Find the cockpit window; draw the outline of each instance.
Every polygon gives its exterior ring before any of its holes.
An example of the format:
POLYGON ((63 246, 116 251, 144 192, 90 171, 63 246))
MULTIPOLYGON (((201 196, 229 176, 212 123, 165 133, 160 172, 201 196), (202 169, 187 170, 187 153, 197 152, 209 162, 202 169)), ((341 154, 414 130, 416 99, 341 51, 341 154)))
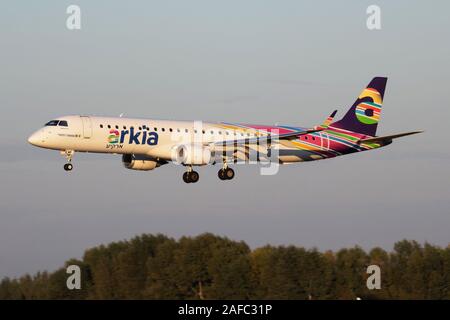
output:
POLYGON ((46 126, 57 126, 59 122, 59 120, 53 120, 49 121, 49 122, 44 125, 46 126))
POLYGON ((68 122, 64 120, 59 121, 59 125, 58 123, 59 126, 68 127, 68 122))

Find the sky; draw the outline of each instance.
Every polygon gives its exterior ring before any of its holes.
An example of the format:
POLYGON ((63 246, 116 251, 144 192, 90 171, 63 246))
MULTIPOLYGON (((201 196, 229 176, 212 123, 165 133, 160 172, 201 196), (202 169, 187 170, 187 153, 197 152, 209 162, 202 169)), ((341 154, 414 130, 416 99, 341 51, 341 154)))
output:
POLYGON ((450 1, 345 1, 181 1, 20 1, 4 2, 0 14, 0 118, 2 138, 0 144, 0 277, 15 277, 40 270, 55 270, 71 257, 81 258, 85 249, 145 233, 162 233, 175 238, 209 232, 247 242, 252 248, 265 245, 295 245, 326 250, 358 245, 366 249, 378 246, 390 250, 396 241, 408 239, 444 246, 450 244, 450 152, 447 140, 447 121, 450 117, 449 104, 445 96, 449 86, 450 56, 450 1), (420 129, 425 133, 400 139, 386 148, 327 160, 284 166, 274 176, 261 176, 257 166, 235 165, 236 178, 225 183, 217 178, 218 165, 199 168, 200 182, 186 185, 181 178, 183 167, 168 165, 146 173, 124 169, 119 155, 74 154, 74 171, 69 174, 63 170, 64 159, 58 152, 36 148, 27 143, 27 137, 52 118, 69 114, 82 114, 184 120, 202 120, 307 126, 319 125, 335 108, 339 110, 337 118, 343 115, 373 76, 389 76, 378 134, 384 135, 420 129), (371 3, 381 7, 381 30, 368 30, 366 9, 371 3), (72 3, 81 7, 81 30, 68 30, 66 9, 72 3))

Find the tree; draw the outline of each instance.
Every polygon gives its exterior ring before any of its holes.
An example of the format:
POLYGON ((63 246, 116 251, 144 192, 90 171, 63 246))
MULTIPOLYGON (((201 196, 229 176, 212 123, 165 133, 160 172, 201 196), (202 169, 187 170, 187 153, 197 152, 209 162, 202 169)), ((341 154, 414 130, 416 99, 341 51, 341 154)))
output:
POLYGON ((336 290, 337 298, 350 299, 355 299, 366 293, 366 269, 369 264, 369 257, 361 248, 356 246, 355 248, 339 250, 336 256, 336 262, 335 266, 336 274, 336 290))
POLYGON ((0 283, 0 299, 354 299, 358 296, 368 299, 450 299, 450 245, 445 249, 426 243, 422 246, 416 242, 404 240, 396 243, 391 254, 380 248, 374 248, 367 253, 359 247, 338 250, 337 254, 329 250, 323 253, 316 250, 293 246, 267 246, 252 250, 244 243, 207 233, 194 237, 185 237, 175 240, 162 235, 141 235, 126 241, 115 242, 86 250, 82 260, 70 259, 59 269, 51 273, 39 272, 34 275, 25 275, 17 279, 4 278, 0 283), (381 267, 382 290, 370 290, 366 287, 367 267, 373 263, 381 267), (66 270, 69 265, 78 265, 81 270, 81 290, 68 290, 66 283, 69 276, 66 270))

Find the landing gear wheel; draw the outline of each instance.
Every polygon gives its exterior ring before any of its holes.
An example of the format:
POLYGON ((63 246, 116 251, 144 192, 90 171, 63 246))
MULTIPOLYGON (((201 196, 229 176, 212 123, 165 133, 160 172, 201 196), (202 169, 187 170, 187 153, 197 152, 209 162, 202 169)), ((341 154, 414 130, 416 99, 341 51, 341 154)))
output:
POLYGON ((189 174, 189 178, 190 182, 195 183, 199 180, 199 174, 195 171, 191 171, 189 174))
POLYGON ((230 180, 234 178, 235 174, 234 170, 230 168, 226 168, 225 171, 225 176, 227 180, 230 180))
POLYGON ((227 180, 226 176, 225 175, 225 171, 227 170, 223 169, 220 169, 218 172, 218 176, 220 180, 227 180))
POLYGON ((73 165, 70 163, 68 163, 64 165, 64 170, 67 171, 71 171, 73 169, 73 165))
POLYGON ((189 172, 185 172, 183 175, 183 181, 186 183, 196 183, 199 179, 199 174, 195 171, 191 171, 189 172))
POLYGON ((229 180, 233 179, 235 174, 233 169, 227 167, 227 168, 220 169, 218 172, 218 175, 219 179, 224 180, 229 180))

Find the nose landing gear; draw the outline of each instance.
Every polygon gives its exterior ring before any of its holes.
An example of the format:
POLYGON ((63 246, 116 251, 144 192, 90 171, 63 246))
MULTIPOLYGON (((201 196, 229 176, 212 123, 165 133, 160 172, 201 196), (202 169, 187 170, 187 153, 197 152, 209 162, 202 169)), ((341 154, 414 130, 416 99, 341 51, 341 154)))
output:
POLYGON ((74 151, 72 150, 66 150, 63 152, 61 152, 66 158, 68 162, 64 166, 64 170, 67 171, 72 171, 73 167, 72 163, 71 163, 74 153, 74 151))

